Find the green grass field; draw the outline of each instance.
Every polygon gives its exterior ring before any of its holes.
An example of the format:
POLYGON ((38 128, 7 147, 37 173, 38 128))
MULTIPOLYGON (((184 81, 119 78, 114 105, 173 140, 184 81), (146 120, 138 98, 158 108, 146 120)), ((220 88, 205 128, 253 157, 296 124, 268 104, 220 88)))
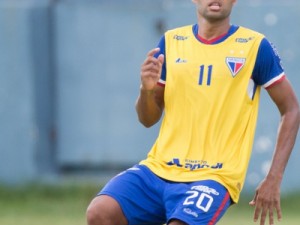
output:
MULTIPOLYGON (((90 201, 99 188, 95 185, 90 184, 80 185, 72 185, 68 184, 63 186, 49 186, 35 185, 14 189, 6 187, 0 187, 0 224, 7 225, 79 225, 85 225, 85 210, 90 201)), ((239 204, 232 207, 224 217, 218 224, 221 225, 253 225, 258 223, 252 222, 253 209, 249 207, 247 202, 251 199, 250 197, 242 196, 239 204)), ((300 194, 295 195, 286 196, 286 197, 282 199, 283 215, 283 220, 279 223, 275 223, 282 225, 300 225, 300 214, 299 212, 300 206, 299 202, 300 198, 300 194)))
POLYGON ((85 219, 85 211, 88 204, 99 188, 94 185, 82 185, 48 186, 35 185, 25 187, 16 189, 0 188, 0 224, 7 225, 82 225, 86 224, 85 219))

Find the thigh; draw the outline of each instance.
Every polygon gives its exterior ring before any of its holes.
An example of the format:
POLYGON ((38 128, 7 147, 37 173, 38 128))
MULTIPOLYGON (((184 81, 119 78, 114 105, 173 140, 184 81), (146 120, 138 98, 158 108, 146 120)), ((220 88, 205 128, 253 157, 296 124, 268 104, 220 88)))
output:
POLYGON ((159 178, 155 175, 148 169, 144 166, 135 166, 116 176, 100 191, 99 196, 109 196, 116 200, 130 225, 141 224, 163 224, 166 220, 164 205, 162 199, 162 195, 164 188, 164 181, 159 178))
POLYGON ((168 188, 166 192, 166 196, 167 218, 170 224, 172 224, 171 221, 178 220, 183 222, 187 224, 210 225, 214 225, 223 215, 230 205, 231 203, 230 195, 224 186, 214 181, 210 180, 206 180, 202 181, 190 183, 171 183, 168 188))

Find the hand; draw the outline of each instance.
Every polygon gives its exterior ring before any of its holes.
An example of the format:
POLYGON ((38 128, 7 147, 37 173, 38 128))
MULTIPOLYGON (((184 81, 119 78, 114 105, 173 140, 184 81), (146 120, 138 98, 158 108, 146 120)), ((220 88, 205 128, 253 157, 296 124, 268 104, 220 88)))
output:
POLYGON ((276 184, 274 184, 274 182, 267 181, 266 178, 258 187, 256 190, 255 196, 251 202, 248 204, 254 207, 255 207, 254 216, 254 221, 256 222, 259 218, 260 216, 260 225, 264 225, 266 220, 266 217, 269 216, 269 223, 270 225, 274 225, 274 209, 276 210, 277 216, 278 221, 280 221, 282 217, 282 215, 280 203, 280 185, 276 184))
POLYGON ((154 49, 150 50, 147 55, 147 57, 141 67, 141 88, 144 90, 149 91, 153 91, 161 75, 162 66, 164 62, 164 55, 159 55, 157 59, 153 56, 160 51, 159 47, 154 49))

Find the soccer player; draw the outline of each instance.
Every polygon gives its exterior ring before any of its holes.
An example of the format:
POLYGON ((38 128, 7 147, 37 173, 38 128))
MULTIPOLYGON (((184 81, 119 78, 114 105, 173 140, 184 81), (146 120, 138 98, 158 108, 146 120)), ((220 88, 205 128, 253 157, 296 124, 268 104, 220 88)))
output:
POLYGON ((254 207, 254 221, 259 220, 260 225, 267 223, 274 224, 276 217, 281 220, 280 188, 283 175, 299 129, 300 114, 298 101, 281 65, 281 61, 275 48, 262 34, 243 27, 230 24, 230 13, 237 0, 193 0, 197 10, 198 20, 197 24, 178 28, 166 32, 155 49, 150 51, 141 67, 141 81, 140 92, 136 104, 136 109, 140 122, 147 127, 151 127, 163 117, 160 131, 157 139, 145 160, 114 177, 91 202, 87 211, 88 225, 125 225, 158 224, 181 225, 185 224, 210 225, 216 224, 231 204, 237 203, 243 186, 253 143, 261 87, 265 88, 279 110, 281 118, 271 166, 267 175, 257 188, 254 198, 249 204, 254 207))

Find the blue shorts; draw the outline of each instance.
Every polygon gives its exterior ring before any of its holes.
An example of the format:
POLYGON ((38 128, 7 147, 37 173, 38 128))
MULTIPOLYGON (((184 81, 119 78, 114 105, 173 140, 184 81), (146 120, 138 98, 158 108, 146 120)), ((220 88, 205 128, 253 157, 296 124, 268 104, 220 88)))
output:
POLYGON ((188 224, 207 225, 213 225, 220 219, 231 204, 231 198, 226 188, 217 182, 212 180, 205 180, 201 181, 184 183, 167 181, 159 177, 149 170, 146 166, 141 165, 137 165, 114 177, 97 195, 108 195, 114 198, 120 205, 127 220, 129 225, 136 225, 147 224, 155 225, 168 223, 171 219, 178 219, 188 224))

